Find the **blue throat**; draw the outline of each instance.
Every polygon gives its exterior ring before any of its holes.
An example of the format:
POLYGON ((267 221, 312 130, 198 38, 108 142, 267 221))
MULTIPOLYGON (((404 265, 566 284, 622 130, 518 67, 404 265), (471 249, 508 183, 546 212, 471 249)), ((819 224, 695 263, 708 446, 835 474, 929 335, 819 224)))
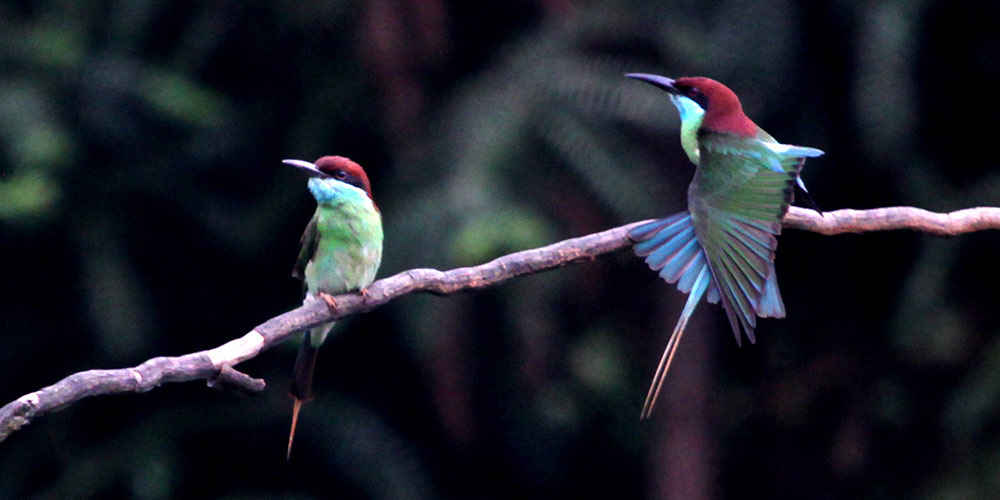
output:
POLYGON ((704 117, 705 111, 699 104, 689 98, 677 95, 671 94, 670 98, 672 102, 678 110, 681 122, 681 140, 682 146, 689 158, 695 165, 699 164, 700 153, 698 149, 697 132, 701 125, 704 117))
POLYGON ((309 178, 308 184, 308 188, 316 200, 320 204, 333 204, 362 201, 368 199, 367 193, 359 188, 334 179, 322 179, 317 177, 309 178))

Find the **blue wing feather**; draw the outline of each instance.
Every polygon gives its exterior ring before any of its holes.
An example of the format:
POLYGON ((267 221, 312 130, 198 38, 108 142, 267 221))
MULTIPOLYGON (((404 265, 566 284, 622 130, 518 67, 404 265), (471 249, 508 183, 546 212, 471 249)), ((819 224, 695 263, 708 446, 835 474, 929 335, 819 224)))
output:
MULTIPOLYGON (((669 239, 664 240, 660 234, 655 235, 653 239, 649 241, 650 245, 659 245, 651 250, 646 259, 647 263, 652 269, 657 270, 663 268, 668 262, 673 260, 677 257, 679 253, 692 243, 697 241, 695 237, 694 229, 689 224, 689 227, 673 234, 669 239)), ((637 249, 637 252, 644 249, 637 249)))
POLYGON ((660 271, 660 276, 669 283, 677 281, 689 266, 693 260, 702 250, 696 238, 692 236, 687 243, 671 256, 660 271))

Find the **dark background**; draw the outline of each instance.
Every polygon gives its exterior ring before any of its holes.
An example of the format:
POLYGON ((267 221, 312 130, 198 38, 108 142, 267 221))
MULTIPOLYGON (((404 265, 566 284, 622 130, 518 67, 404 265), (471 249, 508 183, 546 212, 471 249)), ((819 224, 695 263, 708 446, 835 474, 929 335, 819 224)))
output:
MULTIPOLYGON (((663 93, 621 76, 630 71, 715 77, 739 93, 749 116, 783 142, 822 148, 828 155, 808 162, 803 176, 824 209, 913 205, 939 211, 1000 203, 996 136, 1000 77, 1000 3, 993 1, 634 1, 630 2, 383 0, 333 2, 64 1, 0 3, 0 405, 79 370, 131 366, 153 356, 182 354, 218 345, 299 304, 301 288, 289 275, 301 231, 315 206, 302 176, 279 160, 341 153, 367 166, 385 220, 386 254, 380 277, 415 267, 450 268, 680 210, 692 170, 679 145, 677 115, 663 93)), ((760 322, 757 345, 737 348, 719 306, 701 306, 694 316, 652 421, 637 421, 646 388, 685 298, 627 252, 456 297, 409 296, 345 323, 320 354, 318 398, 306 408, 291 463, 283 459, 291 402, 286 390, 296 345, 284 344, 239 367, 269 382, 257 398, 215 392, 200 383, 172 384, 146 394, 89 399, 32 423, 0 444, 0 498, 618 498, 990 498, 1000 486, 1000 301, 999 234, 985 231, 948 240, 905 231, 828 237, 789 229, 782 237, 777 267, 789 317, 760 322)))

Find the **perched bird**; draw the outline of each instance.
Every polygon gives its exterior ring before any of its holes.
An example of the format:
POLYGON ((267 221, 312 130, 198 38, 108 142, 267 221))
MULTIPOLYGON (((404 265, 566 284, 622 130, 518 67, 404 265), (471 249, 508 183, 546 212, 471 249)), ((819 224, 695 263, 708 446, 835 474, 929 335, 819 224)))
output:
POLYGON ((747 117, 737 96, 723 84, 705 77, 666 78, 662 76, 633 73, 625 76, 649 83, 667 92, 681 118, 681 145, 697 169, 688 190, 688 210, 635 228, 628 234, 635 243, 634 251, 668 283, 676 283, 679 290, 690 295, 671 335, 647 395, 641 416, 644 420, 650 415, 686 325, 697 304, 704 295, 711 304, 721 302, 739 345, 741 341, 741 328, 751 342, 755 342, 756 317, 785 317, 785 310, 776 279, 774 261, 781 221, 793 200, 795 182, 805 191, 799 175, 806 158, 823 155, 819 149, 781 144, 747 117))
MULTIPOLYGON (((325 156, 318 159, 315 164, 299 160, 283 160, 284 164, 300 168, 309 175, 308 188, 317 202, 317 208, 301 239, 301 248, 292 275, 304 282, 305 302, 323 298, 332 308, 337 305, 332 295, 355 291, 364 292, 374 279, 382 257, 383 234, 381 215, 373 200, 369 179, 360 165, 347 158, 338 156, 325 156)), ((302 404, 312 398, 312 381, 318 349, 334 325, 333 321, 306 332, 295 362, 291 391, 294 400, 292 420, 286 458, 290 457, 298 417, 302 404)))

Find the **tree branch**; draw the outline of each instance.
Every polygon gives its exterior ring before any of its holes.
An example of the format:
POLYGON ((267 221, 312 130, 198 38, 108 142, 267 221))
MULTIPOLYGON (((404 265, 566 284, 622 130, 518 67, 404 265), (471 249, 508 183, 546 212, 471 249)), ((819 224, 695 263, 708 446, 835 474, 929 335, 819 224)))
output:
POLYGON ((943 214, 912 207, 892 207, 863 210, 842 209, 830 212, 824 212, 821 216, 814 211, 792 206, 783 222, 784 227, 805 230, 826 235, 907 229, 943 236, 954 236, 966 233, 990 229, 1000 229, 1000 207, 980 207, 961 210, 943 214))
MULTIPOLYGON (((330 309, 324 301, 313 301, 269 320, 239 338, 212 349, 174 357, 155 357, 135 367, 109 370, 91 370, 75 373, 54 384, 23 396, 0 408, 0 441, 38 417, 59 410, 89 396, 149 391, 165 383, 204 380, 212 386, 235 387, 248 391, 263 391, 264 383, 234 369, 234 365, 257 356, 263 351, 286 340, 297 332, 338 318, 370 311, 406 294, 420 292, 442 295, 488 287, 521 275, 542 272, 624 249, 632 245, 626 232, 644 222, 636 222, 597 233, 559 242, 545 247, 513 253, 478 266, 442 271, 431 269, 412 269, 375 282, 363 294, 344 294, 336 297, 337 309, 330 309)), ((1000 229, 1000 208, 982 207, 941 214, 910 207, 895 207, 866 210, 838 210, 821 214, 793 206, 784 219, 784 227, 811 231, 827 235, 901 229, 909 229, 945 236, 989 229, 1000 229)))

